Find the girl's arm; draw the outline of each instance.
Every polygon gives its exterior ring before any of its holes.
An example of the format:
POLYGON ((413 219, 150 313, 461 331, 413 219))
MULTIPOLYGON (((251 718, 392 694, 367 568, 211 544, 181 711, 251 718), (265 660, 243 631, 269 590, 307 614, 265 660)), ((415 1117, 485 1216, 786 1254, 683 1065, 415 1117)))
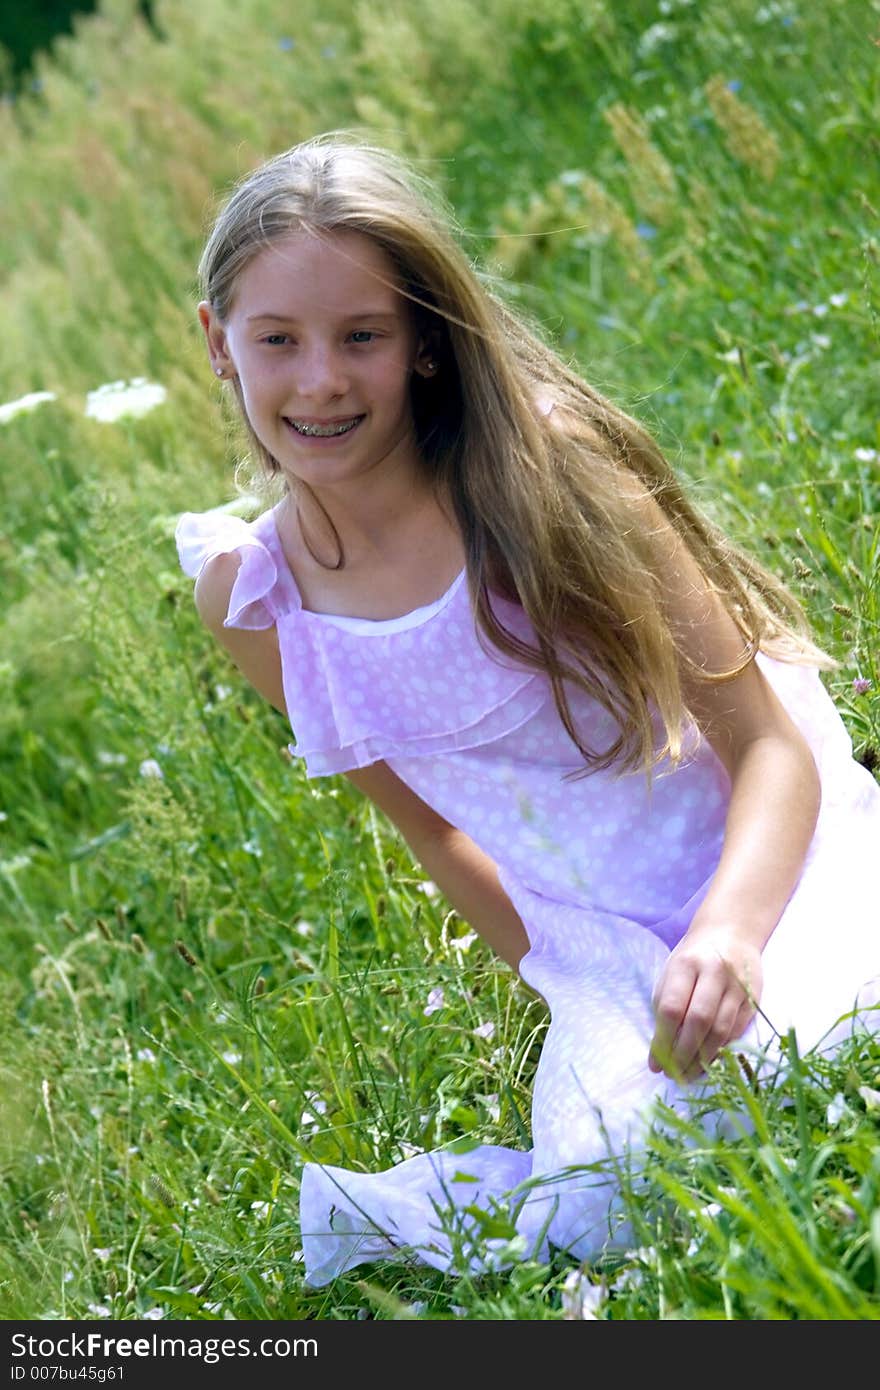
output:
POLYGON ((516 969, 529 947, 528 938, 520 918, 500 882, 496 865, 465 833, 455 828, 422 800, 382 761, 346 774, 350 781, 383 811, 401 833, 417 859, 461 917, 469 923, 506 962, 516 969))
MULTIPOLYGON (((677 1079, 695 1079, 721 1048, 742 1034, 753 1016, 762 991, 761 952, 775 928, 798 881, 815 828, 820 804, 819 776, 809 747, 753 661, 735 680, 715 685, 684 678, 684 698, 702 731, 730 775, 731 792, 722 853, 709 890, 681 943, 673 950, 654 991, 655 1030, 648 1065, 677 1079)), ((631 499, 634 524, 651 532, 661 559, 658 576, 668 618, 678 642, 698 668, 717 672, 735 667, 744 655, 744 638, 661 510, 631 472, 621 470, 620 487, 631 499)), ((576 437, 584 428, 577 416, 566 410, 553 410, 551 428, 576 437)))
MULTIPOLYGON (((736 679, 716 685, 685 678, 684 693, 691 712, 730 776, 731 793, 722 852, 710 888, 682 941, 674 948, 653 993, 656 1025, 649 1061, 651 1068, 688 1081, 697 1077, 722 1048, 741 1035, 752 1018, 761 993, 761 953, 776 926, 799 879, 816 824, 820 803, 820 782, 810 749, 753 660, 736 679)), ((635 504, 657 536, 666 559, 662 576, 667 614, 678 642, 698 667, 714 672, 731 668, 742 657, 744 638, 656 504, 644 495, 635 504)))
POLYGON ((209 559, 200 572, 194 588, 195 603, 202 621, 217 640, 229 653, 238 668, 252 686, 282 714, 287 714, 283 691, 280 654, 276 629, 241 629, 222 626, 228 612, 230 597, 241 561, 235 552, 218 555, 209 559))
MULTIPOLYGON (((454 908, 514 970, 529 946, 524 926, 500 883, 495 863, 478 848, 471 839, 435 812, 389 769, 383 761, 349 774, 349 780, 384 812, 402 834, 414 854, 454 908)), ((251 685, 281 712, 286 714, 282 683, 280 658, 276 630, 246 630, 222 627, 239 564, 236 554, 216 556, 205 565, 195 587, 196 606, 205 625, 231 655, 235 664, 251 685)))

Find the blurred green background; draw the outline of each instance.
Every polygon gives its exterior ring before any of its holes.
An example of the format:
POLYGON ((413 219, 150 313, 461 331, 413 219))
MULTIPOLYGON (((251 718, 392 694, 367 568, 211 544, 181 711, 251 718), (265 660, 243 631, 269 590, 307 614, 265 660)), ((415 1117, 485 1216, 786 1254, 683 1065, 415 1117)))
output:
POLYGON ((56 35, 72 31, 75 16, 93 13, 95 3, 83 3, 76 0, 37 0, 33 3, 25 5, 6 0, 0 8, 0 44, 9 55, 11 72, 18 78, 28 70, 33 54, 38 50, 47 48, 56 35))

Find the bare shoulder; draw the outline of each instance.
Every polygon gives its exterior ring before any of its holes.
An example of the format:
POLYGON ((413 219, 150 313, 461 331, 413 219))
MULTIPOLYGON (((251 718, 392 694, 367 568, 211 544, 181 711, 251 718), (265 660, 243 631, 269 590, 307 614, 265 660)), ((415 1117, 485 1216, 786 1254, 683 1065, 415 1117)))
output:
POLYGON ((207 561, 197 579, 194 591, 195 604, 200 617, 205 626, 226 650, 245 679, 280 712, 286 714, 279 643, 275 627, 264 629, 247 629, 224 626, 232 591, 240 565, 240 557, 234 552, 216 555, 207 561))
POLYGON ((222 640, 224 620, 228 611, 230 597, 241 562, 238 554, 234 551, 213 556, 203 566, 194 586, 194 599, 199 614, 206 627, 222 640))

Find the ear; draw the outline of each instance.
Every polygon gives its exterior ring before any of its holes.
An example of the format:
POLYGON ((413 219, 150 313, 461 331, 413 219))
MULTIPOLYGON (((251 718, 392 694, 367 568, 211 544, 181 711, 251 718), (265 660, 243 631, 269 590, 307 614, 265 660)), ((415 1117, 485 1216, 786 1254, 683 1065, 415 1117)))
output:
POLYGON ((429 346, 418 349, 413 368, 416 374, 424 378, 429 379, 437 373, 439 367, 435 351, 429 346))
POLYGON ((413 367, 414 372, 424 378, 429 379, 438 373, 440 366, 440 350, 441 342, 440 335, 434 326, 425 326, 418 334, 416 351, 413 367))
POLYGON ((235 367, 228 348, 225 328, 208 301, 201 301, 198 306, 198 317, 205 335, 210 363, 215 373, 220 379, 235 376, 235 367))

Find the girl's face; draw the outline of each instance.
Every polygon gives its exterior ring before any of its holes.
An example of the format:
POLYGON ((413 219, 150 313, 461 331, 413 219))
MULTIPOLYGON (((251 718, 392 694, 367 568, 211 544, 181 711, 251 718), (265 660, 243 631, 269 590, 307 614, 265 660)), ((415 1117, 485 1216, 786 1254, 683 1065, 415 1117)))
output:
POLYGON ((408 302, 395 288, 398 278, 386 253, 362 233, 343 231, 319 238, 304 232, 293 232, 260 251, 239 275, 228 320, 221 323, 206 302, 198 306, 213 366, 238 378, 245 410, 254 433, 290 479, 299 479, 319 489, 364 478, 382 465, 415 468, 417 459, 410 402, 410 378, 413 370, 430 376, 429 354, 418 340, 408 302))

